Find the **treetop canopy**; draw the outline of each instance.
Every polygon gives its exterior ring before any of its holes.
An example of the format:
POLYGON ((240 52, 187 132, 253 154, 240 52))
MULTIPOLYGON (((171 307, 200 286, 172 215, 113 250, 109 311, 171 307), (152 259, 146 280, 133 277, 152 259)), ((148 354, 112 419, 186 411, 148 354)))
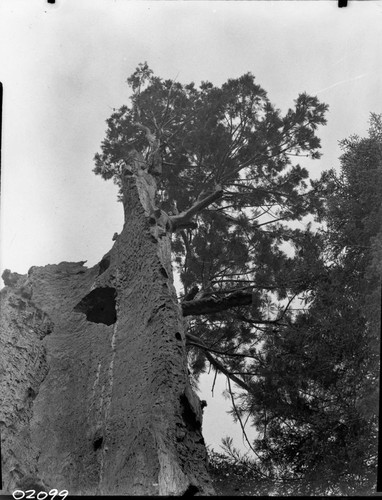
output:
POLYGON ((235 192, 235 207, 256 206, 277 195, 278 191, 295 197, 305 185, 304 180, 308 175, 306 170, 291 161, 297 156, 320 157, 320 141, 316 134, 317 127, 326 123, 325 114, 328 107, 316 98, 303 93, 296 98, 294 109, 289 109, 285 115, 270 102, 264 89, 255 82, 255 78, 250 72, 236 79, 230 79, 219 88, 208 82, 203 82, 197 87, 194 83, 184 84, 155 76, 146 63, 140 65, 127 81, 132 91, 130 106, 123 106, 112 114, 107 121, 108 127, 100 152, 96 154, 94 172, 106 179, 112 178, 119 186, 121 172, 131 151, 136 150, 147 156, 150 147, 147 131, 154 137, 161 156, 163 170, 159 185, 164 202, 176 203, 180 211, 190 206, 202 193, 220 183, 227 192, 225 197, 231 200, 235 192))

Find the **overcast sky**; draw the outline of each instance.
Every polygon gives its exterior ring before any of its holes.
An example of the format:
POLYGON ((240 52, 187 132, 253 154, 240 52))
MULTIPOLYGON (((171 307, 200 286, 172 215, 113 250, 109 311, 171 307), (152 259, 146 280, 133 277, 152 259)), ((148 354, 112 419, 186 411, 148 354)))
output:
MULTIPOLYGON (((98 150, 106 129, 105 121, 114 109, 129 101, 126 79, 140 62, 146 61, 158 76, 184 82, 208 80, 217 85, 251 71, 276 106, 286 112, 300 92, 316 95, 330 106, 327 125, 321 131, 323 158, 306 164, 315 178, 323 170, 338 166, 338 141, 354 133, 361 135, 367 132, 369 112, 382 113, 382 2, 349 0, 348 7, 339 9, 336 1, 199 1, 57 0, 55 5, 47 4, 46 0, 0 0, 0 81, 4 84, 0 268, 25 273, 32 265, 87 260, 88 267, 96 264, 111 247, 113 234, 121 230, 123 222, 122 205, 116 201, 117 189, 111 181, 106 182, 92 172, 94 155, 98 150)), ((211 410, 206 417, 211 436, 217 426, 207 420, 214 414, 211 410)), ((218 444, 220 437, 208 440, 218 444)), ((215 399, 208 403, 212 411, 215 399)))

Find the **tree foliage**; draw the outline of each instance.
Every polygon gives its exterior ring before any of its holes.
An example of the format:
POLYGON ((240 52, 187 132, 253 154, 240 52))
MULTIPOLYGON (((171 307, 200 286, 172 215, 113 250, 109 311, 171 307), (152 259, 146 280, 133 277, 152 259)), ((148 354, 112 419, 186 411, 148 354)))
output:
MULTIPOLYGON (((299 479, 297 493, 322 495, 330 493, 346 495, 375 494, 377 454, 378 365, 379 359, 382 213, 381 208, 382 178, 382 149, 380 116, 372 115, 368 138, 352 137, 342 142, 341 170, 325 172, 320 181, 325 187, 327 195, 323 229, 320 233, 322 251, 319 265, 321 277, 311 289, 309 307, 298 315, 284 329, 269 331, 264 341, 262 352, 265 360, 251 393, 244 398, 255 423, 261 433, 254 446, 263 463, 279 477, 299 479)), ((316 266, 318 261, 311 261, 312 268, 316 266)))
POLYGON ((259 431, 259 438, 252 445, 258 473, 288 484, 288 492, 315 494, 370 491, 374 480, 376 419, 375 408, 377 333, 379 321, 375 309, 379 294, 381 239, 380 223, 381 165, 381 118, 373 114, 368 138, 352 137, 342 143, 341 172, 328 171, 318 180, 309 182, 307 170, 298 163, 298 157, 320 158, 320 141, 317 135, 318 127, 325 124, 326 105, 305 93, 300 94, 285 114, 275 107, 250 72, 218 87, 209 82, 184 84, 156 77, 146 63, 140 65, 128 80, 132 92, 129 106, 123 106, 107 120, 108 128, 100 152, 96 154, 94 172, 121 185, 121 178, 128 167, 131 156, 139 152, 157 179, 157 206, 172 219, 172 251, 183 288, 180 304, 187 319, 190 368, 195 378, 210 365, 227 376, 234 417, 243 427, 247 418, 259 431), (324 228, 316 232, 311 224, 301 224, 306 216, 315 216, 324 228))
MULTIPOLYGON (((182 213, 208 199, 209 193, 213 202, 191 212, 196 225, 173 234, 172 248, 186 297, 191 289, 198 287, 198 296, 226 298, 232 291, 242 287, 251 298, 251 316, 259 318, 261 305, 269 299, 268 291, 277 290, 281 297, 285 297, 296 262, 279 249, 281 242, 302 239, 301 232, 291 230, 281 224, 286 221, 300 220, 320 202, 317 189, 308 188, 308 172, 295 161, 300 156, 319 158, 320 141, 316 134, 318 126, 325 124, 326 105, 304 93, 298 96, 293 107, 284 116, 269 100, 266 93, 255 81, 254 76, 249 73, 237 79, 230 79, 220 87, 203 81, 198 88, 193 82, 187 85, 154 76, 146 63, 140 65, 128 80, 132 93, 130 106, 123 106, 107 120, 108 128, 100 152, 96 154, 94 172, 121 185, 121 177, 131 154, 138 150, 148 161, 152 161, 153 151, 160 156, 161 174, 158 178, 158 206, 171 215, 182 213)), ((222 318, 222 322, 229 323, 228 318, 222 318)))

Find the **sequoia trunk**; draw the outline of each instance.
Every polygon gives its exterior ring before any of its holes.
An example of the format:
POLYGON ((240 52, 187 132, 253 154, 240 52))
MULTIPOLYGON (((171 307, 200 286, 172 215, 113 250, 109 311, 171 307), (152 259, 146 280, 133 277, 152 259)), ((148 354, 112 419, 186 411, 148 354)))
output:
POLYGON ((71 494, 112 494, 152 495, 213 494, 213 489, 208 476, 206 451, 201 432, 202 412, 199 399, 192 391, 188 381, 183 321, 173 285, 170 256, 170 238, 165 219, 155 208, 155 180, 145 170, 125 177, 123 185, 125 224, 113 247, 95 267, 88 269, 81 263, 64 263, 31 269, 27 276, 14 276, 2 292, 2 339, 8 350, 2 387, 3 474, 8 491, 25 487, 66 489, 71 494))

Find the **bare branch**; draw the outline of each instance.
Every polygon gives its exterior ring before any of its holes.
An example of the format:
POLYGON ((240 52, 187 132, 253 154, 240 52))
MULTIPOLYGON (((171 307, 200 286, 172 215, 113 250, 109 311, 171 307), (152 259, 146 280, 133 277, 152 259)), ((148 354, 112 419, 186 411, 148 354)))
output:
POLYGON ((227 297, 220 298, 210 297, 184 302, 181 304, 183 315, 184 317, 194 315, 209 314, 223 311, 229 308, 252 304, 252 292, 243 292, 239 291, 233 293, 227 297))
POLYGON ((148 127, 138 122, 134 122, 133 125, 134 125, 141 130, 142 130, 146 133, 146 137, 148 141, 150 146, 152 146, 155 144, 156 138, 154 134, 152 133, 148 127))
POLYGON ((219 184, 214 191, 214 192, 201 199, 199 199, 187 210, 177 215, 170 216, 170 220, 172 225, 172 230, 175 231, 176 229, 190 225, 191 219, 194 215, 210 205, 218 199, 222 197, 223 191, 219 184))

